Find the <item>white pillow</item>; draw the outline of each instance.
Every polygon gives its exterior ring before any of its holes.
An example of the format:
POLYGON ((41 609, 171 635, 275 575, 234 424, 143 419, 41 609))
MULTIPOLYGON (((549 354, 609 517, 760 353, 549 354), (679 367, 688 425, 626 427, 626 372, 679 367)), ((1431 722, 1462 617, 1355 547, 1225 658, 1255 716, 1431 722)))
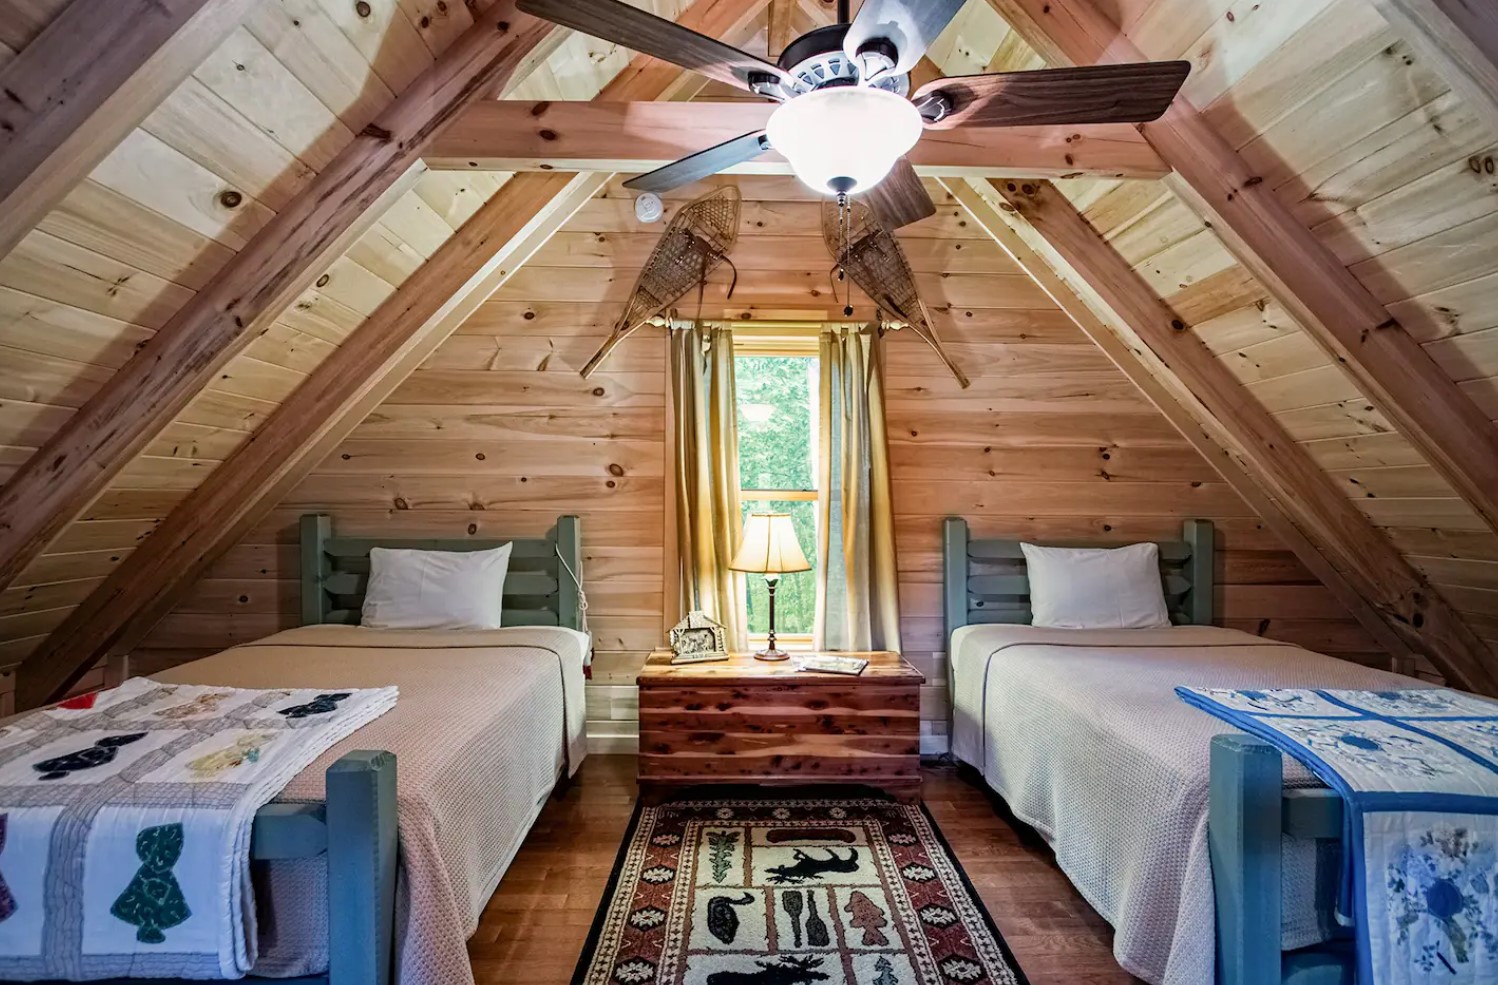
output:
POLYGON ((370 550, 371 570, 361 614, 361 626, 379 629, 482 630, 501 628, 502 594, 513 544, 506 544, 496 549, 467 552, 451 552, 378 548, 370 550))
POLYGON ((1157 544, 1147 543, 1112 549, 1087 548, 1083 549, 1042 547, 1029 544, 1021 544, 1027 562, 1033 626, 1072 629, 1151 629, 1171 626, 1162 585, 1157 544))

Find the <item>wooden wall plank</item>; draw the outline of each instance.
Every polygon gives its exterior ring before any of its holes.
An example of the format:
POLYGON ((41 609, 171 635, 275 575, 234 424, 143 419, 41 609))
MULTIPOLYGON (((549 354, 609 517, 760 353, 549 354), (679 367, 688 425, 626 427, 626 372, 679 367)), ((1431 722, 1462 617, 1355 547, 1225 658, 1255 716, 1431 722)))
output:
POLYGON ((433 135, 461 106, 510 76, 524 55, 550 32, 550 26, 516 14, 507 0, 493 7, 438 64, 381 113, 378 126, 367 127, 294 203, 283 209, 213 281, 175 313, 167 330, 154 336, 145 354, 125 365, 94 398, 88 411, 75 416, 0 493, 0 584, 7 584, 160 428, 164 426, 244 343, 257 319, 275 315, 360 233, 368 211, 395 189, 433 135))
POLYGON ((39 220, 234 28, 254 0, 74 0, 15 57, 0 68, 0 87, 12 94, 0 111, 0 231, 0 257, 9 252, 39 220))

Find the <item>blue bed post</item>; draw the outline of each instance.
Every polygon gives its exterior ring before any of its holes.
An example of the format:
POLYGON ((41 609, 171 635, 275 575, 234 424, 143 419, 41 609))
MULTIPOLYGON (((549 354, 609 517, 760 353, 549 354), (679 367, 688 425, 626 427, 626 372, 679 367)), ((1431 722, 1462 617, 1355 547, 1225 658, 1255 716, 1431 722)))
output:
POLYGON ((325 514, 306 514, 300 517, 301 603, 301 625, 318 625, 323 623, 328 607, 328 601, 324 586, 324 580, 330 572, 329 562, 323 546, 331 536, 331 517, 325 514))
POLYGON ((1282 755, 1270 743, 1243 734, 1222 734, 1212 738, 1210 752, 1209 846, 1216 904, 1218 985, 1280 985, 1282 979, 1281 916, 1282 810, 1282 755))
MULTIPOLYGON (((966 519, 948 516, 943 522, 943 595, 946 647, 948 651, 946 663, 946 678, 949 697, 956 692, 950 650, 952 632, 968 623, 968 594, 967 590, 969 529, 966 519)), ((948 719, 949 730, 955 726, 955 702, 949 698, 948 719)))
POLYGON ((396 756, 386 751, 353 751, 336 761, 326 773, 326 803, 329 928, 329 985, 388 985, 392 980, 397 851, 396 786, 396 756))
POLYGON ((558 517, 556 532, 556 544, 559 556, 564 563, 558 566, 558 625, 577 630, 582 630, 582 615, 580 605, 580 588, 574 576, 580 581, 582 574, 582 555, 580 543, 580 518, 574 515, 558 517))

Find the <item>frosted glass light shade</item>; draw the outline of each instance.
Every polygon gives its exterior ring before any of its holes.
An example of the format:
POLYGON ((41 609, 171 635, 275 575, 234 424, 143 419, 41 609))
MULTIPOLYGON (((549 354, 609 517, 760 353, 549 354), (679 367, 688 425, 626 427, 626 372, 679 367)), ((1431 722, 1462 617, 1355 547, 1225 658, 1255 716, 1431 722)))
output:
POLYGON ((805 557, 797 539, 790 515, 785 513, 752 513, 746 518, 741 546, 728 566, 733 570, 770 574, 776 574, 810 570, 811 566, 805 557))
POLYGON ((873 187, 888 174, 897 159, 910 150, 919 139, 924 125, 919 113, 907 99, 885 90, 867 87, 848 86, 818 90, 793 98, 776 109, 768 121, 767 134, 772 148, 786 157, 799 178, 814 190, 827 195, 837 190, 832 183, 839 178, 852 180, 851 194, 873 187))

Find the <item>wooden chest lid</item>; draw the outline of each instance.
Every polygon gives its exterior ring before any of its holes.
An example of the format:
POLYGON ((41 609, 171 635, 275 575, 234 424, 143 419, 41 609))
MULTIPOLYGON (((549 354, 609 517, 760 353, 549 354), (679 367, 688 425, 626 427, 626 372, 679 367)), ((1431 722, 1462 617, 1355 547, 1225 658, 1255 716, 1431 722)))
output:
POLYGON ((789 661, 771 662, 756 660, 750 653, 735 653, 726 661, 673 666, 670 662, 673 653, 667 649, 659 649, 650 654, 638 679, 641 686, 684 686, 756 684, 804 684, 858 686, 924 683, 924 675, 897 654, 891 651, 841 652, 831 655, 866 659, 870 664, 857 676, 796 670, 795 656, 815 654, 794 654, 789 661))

